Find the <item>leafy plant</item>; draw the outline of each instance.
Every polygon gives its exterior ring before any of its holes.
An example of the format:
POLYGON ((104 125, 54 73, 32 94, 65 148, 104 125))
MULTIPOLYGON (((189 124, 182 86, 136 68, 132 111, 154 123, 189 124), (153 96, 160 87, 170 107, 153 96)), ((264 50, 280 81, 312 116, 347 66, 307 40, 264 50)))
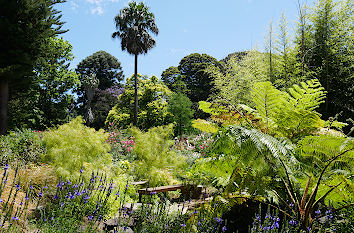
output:
POLYGON ((175 123, 175 135, 177 136, 178 135, 181 139, 183 134, 184 133, 188 131, 188 130, 191 126, 191 120, 193 116, 194 111, 191 109, 192 103, 187 96, 181 93, 173 93, 169 101, 168 111, 172 113, 173 117, 172 118, 175 123))
POLYGON ((273 134, 287 137, 291 139, 298 137, 307 135, 314 132, 324 124, 319 115, 315 110, 320 104, 324 102, 325 92, 319 81, 314 79, 303 83, 302 81, 300 85, 295 85, 286 92, 277 90, 270 82, 264 82, 256 83, 251 93, 253 102, 255 103, 257 111, 266 124, 267 131, 273 134))
POLYGON ((28 129, 23 129, 25 130, 11 131, 7 136, 0 136, 0 164, 4 164, 16 161, 21 162, 27 163, 31 162, 35 163, 39 163, 42 156, 45 154, 46 150, 43 145, 41 137, 39 132, 28 129))
POLYGON ((177 155, 171 148, 173 141, 170 139, 173 134, 173 124, 170 125, 151 128, 147 132, 143 132, 136 128, 131 128, 131 133, 135 140, 135 145, 134 152, 136 155, 136 159, 133 163, 133 173, 137 179, 142 179, 149 180, 149 184, 152 188, 157 185, 171 184, 177 182, 176 176, 177 172, 181 172, 185 162, 185 158, 180 155, 177 155))
MULTIPOLYGON (((165 124, 168 120, 171 114, 168 112, 167 107, 166 97, 170 95, 170 90, 154 76, 150 77, 142 77, 140 76, 138 81, 139 85, 138 96, 139 103, 138 124, 139 128, 144 129, 165 124)), ((120 127, 121 128, 128 128, 133 123, 134 115, 134 85, 132 78, 128 78, 126 87, 123 94, 119 95, 117 104, 112 108, 107 117, 106 124, 107 125, 111 122, 120 127)))
POLYGON ((77 178, 80 176, 79 171, 83 166, 87 170, 95 170, 100 169, 109 173, 112 163, 112 159, 108 152, 110 148, 109 144, 105 142, 109 136, 101 130, 97 131, 83 125, 83 121, 81 117, 77 117, 68 123, 45 133, 43 140, 47 149, 47 153, 43 156, 42 160, 55 166, 58 176, 65 178, 77 178))
POLYGON ((342 208, 346 208, 342 204, 345 200, 348 206, 352 205, 353 188, 352 179, 354 142, 352 138, 324 136, 309 136, 299 142, 299 150, 296 158, 293 154, 293 146, 285 141, 279 140, 254 129, 249 129, 238 126, 230 126, 219 134, 214 144, 213 151, 217 155, 210 158, 210 162, 223 160, 229 163, 234 161, 234 169, 228 183, 236 185, 239 190, 244 190, 251 194, 267 195, 281 202, 287 210, 280 210, 300 224, 300 229, 305 230, 313 225, 321 216, 313 216, 321 203, 327 203, 342 208), (307 180, 304 188, 299 190, 303 180, 307 180), (285 200, 290 200, 290 204, 285 200), (314 178, 316 182, 312 182, 314 178))
POLYGON ((315 212, 321 203, 327 203, 336 206, 340 209, 353 205, 353 190, 352 173, 354 165, 352 160, 354 149, 354 142, 352 138, 339 138, 324 136, 311 136, 300 141, 300 159, 305 160, 304 164, 308 166, 306 170, 302 172, 302 176, 308 176, 307 181, 302 196, 295 191, 294 184, 289 178, 288 172, 286 170, 286 177, 282 180, 287 194, 292 204, 293 208, 283 200, 282 201, 286 206, 290 215, 299 222, 301 229, 311 228, 316 220, 324 215, 323 214, 315 216, 315 212), (345 200, 349 203, 343 206, 345 200))
POLYGON ((277 174, 284 174, 284 167, 291 163, 295 166, 296 160, 292 153, 293 149, 293 145, 287 140, 280 141, 256 129, 249 129, 243 126, 235 125, 230 125, 218 133, 214 138, 214 142, 207 154, 207 158, 201 159, 197 161, 192 171, 193 176, 202 177, 204 180, 209 178, 212 183, 223 189, 226 192, 232 192, 236 191, 241 192, 247 191, 250 195, 257 196, 259 195, 269 197, 274 197, 271 191, 273 186, 277 187, 280 181, 276 178, 277 174))

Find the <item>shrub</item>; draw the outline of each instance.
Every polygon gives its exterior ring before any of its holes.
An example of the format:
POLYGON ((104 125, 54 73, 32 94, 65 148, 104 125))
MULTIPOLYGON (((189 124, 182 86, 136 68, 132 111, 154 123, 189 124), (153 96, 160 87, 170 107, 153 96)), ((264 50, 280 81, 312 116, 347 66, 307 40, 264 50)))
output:
POLYGON ((150 181, 150 186, 169 184, 176 183, 177 181, 175 174, 182 169, 185 164, 185 158, 182 156, 178 156, 175 152, 170 149, 173 143, 171 139, 170 139, 173 134, 173 125, 172 124, 165 126, 161 126, 149 129, 147 132, 143 132, 136 128, 132 128, 131 132, 135 140, 135 147, 134 151, 137 158, 134 162, 134 173, 138 179, 146 179, 150 181))
POLYGON ((107 142, 111 145, 111 149, 110 153, 112 154, 114 162, 127 160, 131 162, 135 159, 133 151, 134 151, 135 144, 134 140, 131 136, 126 133, 126 130, 122 130, 118 128, 115 124, 111 122, 111 123, 108 124, 108 130, 109 136, 107 140, 107 142))
MULTIPOLYGON (((170 95, 171 91, 154 76, 150 77, 141 77, 139 74, 138 81, 138 95, 139 111, 137 117, 137 125, 142 129, 148 129, 155 126, 160 126, 167 123, 171 114, 168 112, 166 98, 170 95)), ((112 122, 124 128, 128 128, 133 123, 134 115, 134 78, 132 77, 127 79, 125 89, 123 94, 119 95, 117 104, 110 110, 105 123, 107 125, 112 122)))
POLYGON ((93 170, 110 171, 112 163, 112 159, 108 152, 110 148, 109 144, 105 142, 109 136, 101 130, 100 131, 84 126, 82 117, 77 117, 68 123, 58 127, 58 128, 45 133, 43 140, 47 148, 47 152, 43 158, 44 161, 54 165, 55 166, 57 175, 66 178, 75 178, 79 177, 79 170, 83 167, 87 170, 91 171, 93 170))
POLYGON ((28 129, 23 129, 25 130, 11 131, 7 136, 0 136, 0 164, 4 165, 4 164, 15 161, 20 161, 26 163, 31 162, 38 163, 41 157, 45 152, 45 148, 43 145, 39 132, 28 129))

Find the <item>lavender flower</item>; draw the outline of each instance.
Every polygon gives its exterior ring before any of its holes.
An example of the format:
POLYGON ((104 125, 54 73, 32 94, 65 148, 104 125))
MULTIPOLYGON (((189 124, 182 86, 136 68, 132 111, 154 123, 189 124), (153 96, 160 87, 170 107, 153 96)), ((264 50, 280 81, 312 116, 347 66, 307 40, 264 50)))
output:
POLYGON ((296 226, 298 224, 297 221, 292 219, 292 220, 289 221, 289 224, 292 225, 296 226))

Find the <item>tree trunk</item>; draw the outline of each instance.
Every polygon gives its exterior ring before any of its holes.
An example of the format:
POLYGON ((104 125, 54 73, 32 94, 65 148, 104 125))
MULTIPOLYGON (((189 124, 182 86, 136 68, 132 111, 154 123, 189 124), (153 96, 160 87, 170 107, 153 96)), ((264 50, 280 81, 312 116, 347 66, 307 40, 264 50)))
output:
POLYGON ((9 86, 8 79, 6 78, 0 80, 0 135, 5 135, 7 130, 7 126, 8 108, 8 92, 9 86))
POLYGON ((137 90, 138 92, 137 79, 137 63, 138 59, 137 61, 138 56, 139 55, 135 54, 135 69, 134 76, 135 76, 134 80, 135 96, 134 94, 135 99, 135 103, 134 116, 134 120, 133 125, 136 126, 137 126, 137 121, 138 105, 138 97, 137 90))

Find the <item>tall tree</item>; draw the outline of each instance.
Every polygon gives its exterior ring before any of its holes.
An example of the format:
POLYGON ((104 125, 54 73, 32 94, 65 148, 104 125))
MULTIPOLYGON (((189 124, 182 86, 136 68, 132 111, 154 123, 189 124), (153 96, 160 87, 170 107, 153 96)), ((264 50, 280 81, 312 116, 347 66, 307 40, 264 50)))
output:
POLYGON ((10 87, 11 91, 9 101, 9 129, 20 128, 29 128, 41 130, 55 125, 64 123, 69 117, 69 109, 74 101, 74 97, 71 93, 76 86, 80 83, 78 75, 73 70, 69 69, 70 61, 73 60, 72 47, 70 43, 60 38, 48 38, 44 47, 44 52, 34 65, 33 74, 29 77, 32 81, 28 88, 18 87, 14 82, 10 87))
POLYGON ((161 79, 165 84, 167 86, 172 90, 171 88, 174 82, 175 83, 177 79, 177 78, 181 76, 181 72, 179 71, 178 67, 172 66, 163 71, 161 75, 161 79))
POLYGON ((0 0, 0 64, 0 134, 5 134, 7 127, 9 84, 11 82, 18 85, 24 81, 31 81, 28 75, 26 79, 24 75, 32 72, 34 63, 40 55, 46 38, 65 32, 61 30, 62 22, 60 21, 61 13, 53 8, 55 4, 65 2, 62 0, 0 0))
POLYGON ((175 135, 180 137, 181 140, 184 132, 188 131, 188 130, 191 126, 191 120, 193 116, 194 111, 191 109, 192 105, 192 103, 186 95, 180 92, 177 92, 172 94, 170 99, 169 100, 169 104, 168 108, 169 112, 173 114, 173 120, 175 123, 175 135))
POLYGON ((149 8, 142 2, 138 4, 134 1, 130 3, 129 2, 129 6, 121 10, 119 14, 115 16, 116 31, 112 35, 113 38, 121 38, 121 48, 124 52, 126 49, 129 54, 133 54, 135 57, 134 81, 135 93, 135 98, 134 125, 137 125, 138 104, 138 100, 137 69, 137 60, 139 54, 146 54, 148 50, 154 47, 156 43, 153 37, 148 33, 150 32, 155 35, 158 35, 158 29, 155 23, 155 17, 153 13, 149 12, 149 8))
POLYGON ((211 66, 222 68, 222 64, 212 56, 205 54, 194 53, 184 57, 180 62, 178 68, 180 72, 183 76, 183 80, 185 83, 189 91, 188 96, 192 102, 196 103, 203 100, 207 100, 208 98, 215 90, 213 82, 215 77, 207 71, 207 68, 211 66))
POLYGON ((343 115, 339 119, 343 121, 347 118, 352 117, 354 113, 353 96, 353 46, 354 42, 353 35, 354 30, 352 22, 354 18, 352 1, 348 0, 335 1, 331 0, 319 0, 312 11, 310 21, 312 25, 310 36, 312 44, 312 48, 310 52, 309 61, 309 65, 327 92, 327 102, 321 106, 320 112, 326 118, 333 116, 343 111, 343 115))
POLYGON ((85 75, 94 74, 99 81, 98 89, 104 90, 113 86, 119 84, 119 82, 123 81, 124 77, 121 65, 117 58, 108 53, 104 51, 98 51, 82 60, 78 65, 76 71, 78 73, 81 75, 85 75))
POLYGON ((83 115, 87 119, 86 124, 91 127, 98 129, 104 126, 105 119, 110 109, 115 105, 115 101, 109 101, 114 97, 104 90, 109 88, 121 86, 120 82, 124 79, 124 77, 121 65, 117 58, 104 51, 98 51, 82 60, 77 66, 76 71, 80 76, 81 82, 85 84, 77 88, 76 91, 78 98, 76 103, 77 105, 78 114, 83 115), (94 106, 97 104, 104 104, 106 107, 94 106), (100 109, 100 112, 96 112, 91 110, 97 110, 100 109), (99 99, 105 102, 98 101, 99 99))
POLYGON ((237 56, 232 57, 223 64, 224 68, 222 70, 216 67, 210 66, 207 70, 207 72, 212 73, 216 77, 214 81, 215 88, 217 89, 217 97, 220 97, 230 103, 234 105, 241 104, 246 104, 253 107, 250 92, 253 86, 256 82, 265 81, 269 81, 268 70, 269 72, 268 54, 262 53, 256 50, 250 50, 241 58, 237 56))

